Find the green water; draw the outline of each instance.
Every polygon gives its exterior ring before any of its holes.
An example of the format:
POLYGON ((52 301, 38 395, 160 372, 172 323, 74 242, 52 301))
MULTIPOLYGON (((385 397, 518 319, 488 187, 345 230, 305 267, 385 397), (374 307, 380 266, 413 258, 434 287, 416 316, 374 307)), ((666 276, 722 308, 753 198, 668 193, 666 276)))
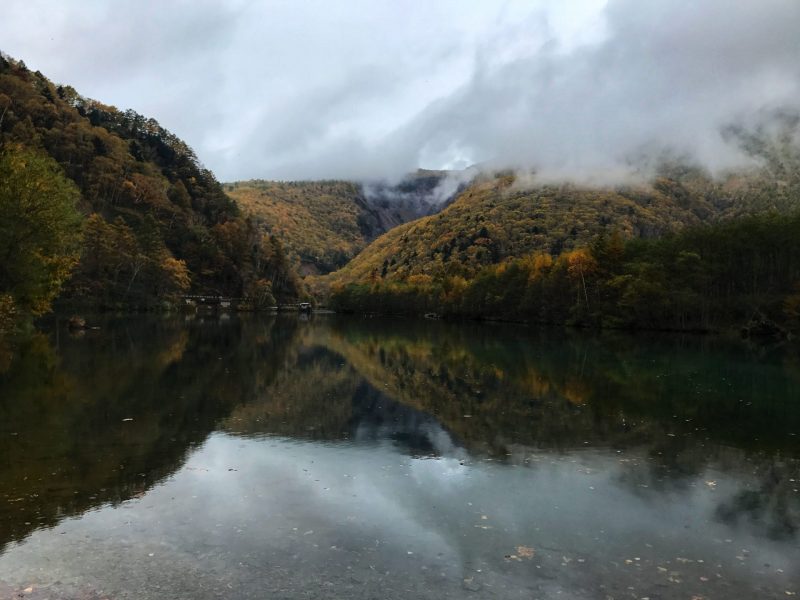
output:
POLYGON ((179 599, 238 598, 691 598, 717 599, 788 598, 800 591, 800 351, 792 346, 763 348, 699 337, 564 334, 520 327, 332 317, 246 318, 212 317, 90 319, 101 328, 73 336, 57 321, 0 361, 0 598, 179 599))

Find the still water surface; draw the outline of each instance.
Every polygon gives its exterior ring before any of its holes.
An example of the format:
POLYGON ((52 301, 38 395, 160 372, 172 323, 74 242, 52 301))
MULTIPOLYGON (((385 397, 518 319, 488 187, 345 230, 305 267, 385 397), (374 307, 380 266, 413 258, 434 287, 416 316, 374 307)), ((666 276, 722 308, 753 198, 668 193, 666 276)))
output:
POLYGON ((793 348, 759 348, 696 337, 565 335, 516 327, 317 316, 307 321, 296 318, 132 318, 104 320, 101 329, 74 337, 58 324, 0 363, 0 598, 174 599, 238 598, 637 598, 724 599, 787 598, 800 593, 800 356, 793 348))

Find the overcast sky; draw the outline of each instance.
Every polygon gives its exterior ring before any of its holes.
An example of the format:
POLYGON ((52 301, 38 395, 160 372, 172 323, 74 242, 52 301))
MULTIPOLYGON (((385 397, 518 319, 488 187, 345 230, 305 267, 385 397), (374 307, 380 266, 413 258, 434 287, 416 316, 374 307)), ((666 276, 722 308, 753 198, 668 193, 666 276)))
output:
POLYGON ((475 163, 539 168, 543 172, 567 176, 616 171, 644 149, 665 146, 695 155, 711 168, 723 168, 740 158, 720 140, 719 126, 779 106, 800 104, 800 0, 548 0, 520 2, 453 0, 183 0, 3 0, 0 49, 59 83, 69 83, 85 96, 150 116, 187 141, 221 180, 256 178, 368 178, 391 176, 417 168, 459 168, 475 163))

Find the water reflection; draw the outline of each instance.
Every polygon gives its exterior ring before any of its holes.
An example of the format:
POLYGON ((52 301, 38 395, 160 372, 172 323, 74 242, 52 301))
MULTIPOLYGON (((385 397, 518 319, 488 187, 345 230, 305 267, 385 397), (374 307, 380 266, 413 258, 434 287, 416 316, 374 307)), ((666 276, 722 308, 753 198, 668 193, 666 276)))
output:
POLYGON ((34 583, 52 597, 90 597, 102 590, 123 597, 216 597, 236 589, 235 597, 302 596, 460 597, 472 592, 496 597, 546 597, 561 592, 573 597, 635 596, 744 598, 798 591, 800 500, 800 416, 797 359, 790 349, 757 350, 704 338, 565 336, 499 327, 420 322, 341 319, 135 319, 107 319, 99 330, 75 339, 60 328, 26 342, 0 378, 0 580, 11 592, 34 583))
POLYGON ((50 339, 40 334, 24 342, 0 381, 0 546, 21 539, 36 527, 52 525, 61 519, 104 503, 115 503, 139 495, 180 466, 189 450, 201 442, 236 405, 251 400, 281 363, 281 353, 289 348, 269 333, 273 322, 256 323, 244 336, 242 323, 197 322, 186 325, 173 320, 125 319, 105 321, 101 330, 77 338, 58 328, 50 339))

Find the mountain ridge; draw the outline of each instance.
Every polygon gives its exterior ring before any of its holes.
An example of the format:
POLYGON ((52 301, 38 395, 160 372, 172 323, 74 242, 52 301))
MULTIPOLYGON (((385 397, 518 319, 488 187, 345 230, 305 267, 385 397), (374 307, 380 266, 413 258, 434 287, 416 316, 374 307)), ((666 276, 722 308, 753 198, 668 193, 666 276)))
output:
POLYGON ((400 225, 437 212, 449 203, 460 189, 461 184, 449 185, 450 179, 460 179, 454 172, 419 169, 396 182, 329 180, 307 181, 282 181, 254 180, 224 183, 225 192, 239 205, 243 212, 256 218, 264 231, 279 238, 302 275, 325 274, 342 267, 378 236, 400 225))
POLYGON ((741 143, 758 159, 752 167, 715 178, 698 166, 674 161, 662 163, 649 179, 613 186, 594 186, 572 183, 540 183, 512 171, 485 173, 476 178, 439 212, 405 224, 382 235, 344 267, 320 279, 323 284, 368 283, 376 280, 402 282, 414 277, 474 276, 481 268, 532 253, 546 253, 555 257, 566 251, 591 244, 598 236, 616 233, 624 239, 657 238, 690 227, 771 212, 790 214, 800 209, 800 143, 785 145, 780 139, 794 139, 800 128, 798 121, 781 113, 776 116, 786 132, 777 141, 759 132, 738 131, 741 143))

